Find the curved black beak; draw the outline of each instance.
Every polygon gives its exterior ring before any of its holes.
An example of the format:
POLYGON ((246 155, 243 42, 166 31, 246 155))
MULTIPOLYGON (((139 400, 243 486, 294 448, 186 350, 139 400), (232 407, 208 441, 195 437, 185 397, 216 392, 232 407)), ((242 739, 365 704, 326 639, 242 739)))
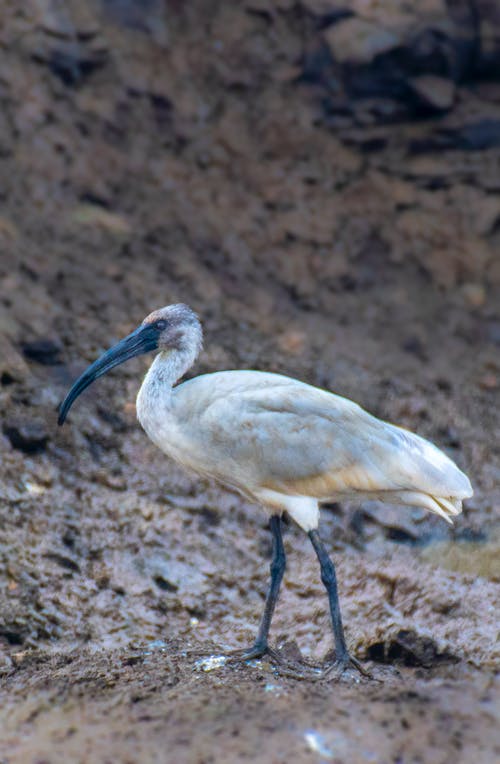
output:
POLYGON ((73 403, 80 394, 97 379, 105 374, 116 366, 134 357, 157 349, 159 332, 153 324, 145 324, 140 326, 133 332, 104 353, 101 357, 91 364, 75 382, 66 396, 59 409, 58 424, 63 424, 73 403))

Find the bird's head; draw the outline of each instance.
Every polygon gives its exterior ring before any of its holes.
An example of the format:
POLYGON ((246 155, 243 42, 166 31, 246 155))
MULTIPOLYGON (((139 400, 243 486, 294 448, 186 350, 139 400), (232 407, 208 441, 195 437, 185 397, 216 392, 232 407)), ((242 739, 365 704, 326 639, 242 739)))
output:
POLYGON ((200 322, 197 316, 191 308, 184 304, 173 304, 155 311, 145 318, 137 331, 156 338, 155 348, 164 351, 175 350, 187 352, 193 349, 198 353, 201 348, 202 340, 202 334, 200 322))
POLYGON ((116 366, 136 356, 156 350, 165 351, 177 351, 188 357, 186 367, 193 363, 201 348, 202 342, 202 332, 200 322, 196 314, 185 304, 173 304, 160 309, 148 315, 134 331, 108 350, 89 366, 75 382, 60 406, 58 421, 59 425, 63 424, 74 401, 90 384, 116 366))

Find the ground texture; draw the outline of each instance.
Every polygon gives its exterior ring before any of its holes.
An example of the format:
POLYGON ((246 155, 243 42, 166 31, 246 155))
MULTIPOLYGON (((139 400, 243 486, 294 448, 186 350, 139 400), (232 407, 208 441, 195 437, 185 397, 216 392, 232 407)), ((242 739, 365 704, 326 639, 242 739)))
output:
MULTIPOLYGON (((499 531, 500 259, 500 20, 491 2, 388 2, 175 2, 112 0, 90 3, 5 2, 0 13, 0 485, 0 762, 402 762, 493 762, 499 759, 499 531), (99 382, 77 403, 65 428, 56 427, 56 407, 71 382, 97 354, 135 327, 149 311, 177 300, 198 310, 205 326, 205 351, 192 373, 228 368, 258 368, 287 373, 355 399, 375 414, 417 431, 442 446, 471 477, 476 492, 453 528, 417 510, 343 503, 324 507, 321 532, 336 561, 349 649, 373 671, 374 679, 322 680, 312 668, 302 680, 281 674, 265 660, 241 666, 220 657, 252 642, 266 590, 270 542, 264 514, 238 496, 184 473, 153 448, 135 422, 134 398, 148 359, 134 361, 99 382)), ((291 525, 285 531, 288 565, 271 641, 291 660, 319 665, 332 650, 326 601, 309 539, 291 525)))

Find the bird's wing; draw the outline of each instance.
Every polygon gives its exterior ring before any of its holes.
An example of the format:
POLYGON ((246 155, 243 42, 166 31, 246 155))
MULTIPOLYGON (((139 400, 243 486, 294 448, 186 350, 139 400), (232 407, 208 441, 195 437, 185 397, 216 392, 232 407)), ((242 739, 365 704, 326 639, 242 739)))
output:
POLYGON ((233 474, 241 476, 242 482, 253 482, 267 489, 291 495, 303 495, 325 498, 349 492, 419 491, 440 496, 467 496, 471 493, 469 480, 443 452, 419 436, 375 418, 355 403, 333 394, 285 377, 283 382, 275 380, 255 388, 230 392, 207 407, 202 416, 203 424, 211 434, 211 441, 222 449, 233 474))

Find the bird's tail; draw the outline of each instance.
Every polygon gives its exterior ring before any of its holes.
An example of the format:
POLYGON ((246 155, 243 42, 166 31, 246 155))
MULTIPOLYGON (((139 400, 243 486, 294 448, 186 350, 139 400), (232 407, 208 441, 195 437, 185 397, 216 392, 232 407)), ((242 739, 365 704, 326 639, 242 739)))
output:
POLYGON ((421 492, 414 492, 406 491, 403 498, 406 504, 422 507, 438 515, 451 524, 453 523, 453 518, 461 513, 462 509, 462 499, 452 496, 445 497, 432 495, 421 492))

